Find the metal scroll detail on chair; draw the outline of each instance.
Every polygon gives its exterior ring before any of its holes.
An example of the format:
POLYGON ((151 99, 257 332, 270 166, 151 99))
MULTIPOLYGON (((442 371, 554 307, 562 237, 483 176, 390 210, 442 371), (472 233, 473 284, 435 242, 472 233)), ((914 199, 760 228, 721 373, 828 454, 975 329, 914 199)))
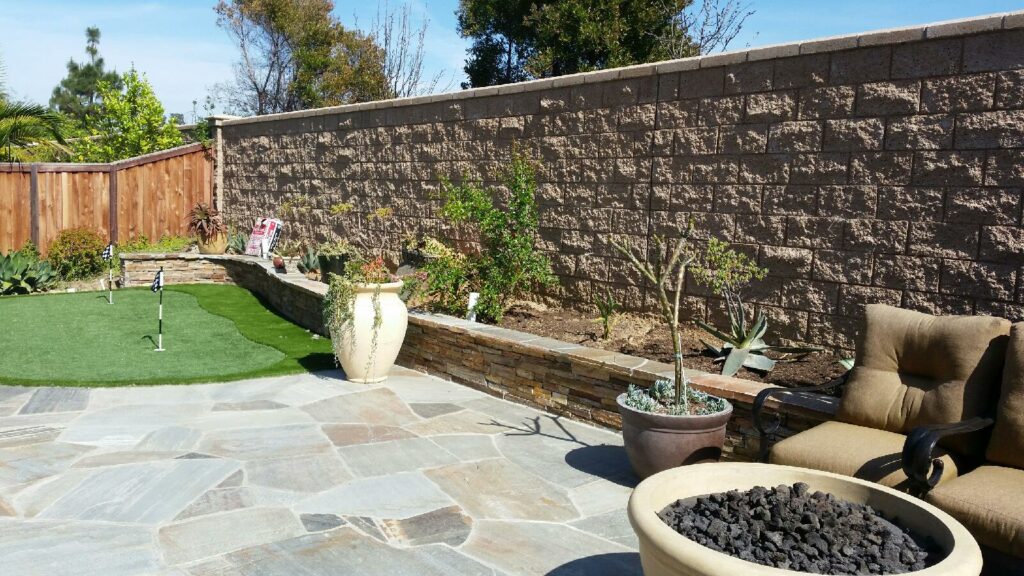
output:
POLYGON ((944 437, 975 432, 993 425, 994 419, 976 417, 951 424, 941 424, 914 428, 906 437, 902 454, 902 469, 911 482, 911 493, 921 498, 939 483, 944 471, 944 461, 934 456, 937 443, 944 437))
POLYGON ((822 385, 786 388, 782 387, 765 389, 759 392, 754 400, 752 412, 754 426, 759 431, 759 445, 758 462, 767 462, 769 451, 776 432, 782 423, 779 415, 772 413, 769 420, 765 418, 764 406, 770 397, 785 394, 804 394, 823 393, 846 384, 846 375, 822 385))

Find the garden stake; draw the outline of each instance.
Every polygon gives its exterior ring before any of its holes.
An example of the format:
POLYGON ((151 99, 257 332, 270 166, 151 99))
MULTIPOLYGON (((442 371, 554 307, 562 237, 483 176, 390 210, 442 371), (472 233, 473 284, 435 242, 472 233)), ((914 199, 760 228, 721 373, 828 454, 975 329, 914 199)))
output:
POLYGON ((151 291, 159 293, 158 324, 158 347, 153 351, 161 352, 165 350, 162 345, 162 301, 164 281, 163 275, 164 274, 162 265, 151 286, 151 291))
POLYGON ((112 271, 113 249, 113 244, 111 241, 102 253, 102 258, 108 262, 108 281, 107 285, 108 289, 108 304, 113 305, 112 296, 112 271))

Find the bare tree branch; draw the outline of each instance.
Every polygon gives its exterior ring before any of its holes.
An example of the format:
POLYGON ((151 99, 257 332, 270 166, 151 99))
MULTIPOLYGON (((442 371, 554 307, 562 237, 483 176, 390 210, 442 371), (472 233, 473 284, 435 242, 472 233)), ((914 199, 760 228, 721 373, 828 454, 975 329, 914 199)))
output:
POLYGON ((404 4, 399 8, 393 9, 387 0, 379 2, 376 14, 370 25, 369 34, 375 42, 384 52, 384 73, 391 91, 395 97, 406 97, 428 94, 449 89, 454 81, 454 74, 445 84, 441 83, 449 74, 442 70, 425 80, 423 76, 424 48, 429 21, 425 17, 417 28, 412 21, 412 5, 404 4))
POLYGON ((673 22, 670 31, 663 41, 670 58, 680 58, 726 50, 743 28, 747 19, 755 13, 751 8, 751 3, 744 0, 700 0, 699 4, 695 2, 673 17, 673 22))

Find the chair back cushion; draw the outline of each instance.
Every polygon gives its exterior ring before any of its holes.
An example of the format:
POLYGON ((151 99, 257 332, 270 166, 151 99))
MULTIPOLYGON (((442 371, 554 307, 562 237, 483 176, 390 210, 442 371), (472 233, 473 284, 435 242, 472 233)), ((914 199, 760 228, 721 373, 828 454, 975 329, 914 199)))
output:
POLYGON ((1024 323, 1015 323, 1011 329, 1003 375, 1000 398, 997 409, 996 421, 986 455, 988 460, 996 464, 1024 469, 1024 323))
MULTIPOLYGON (((950 316, 940 317, 878 304, 866 305, 862 327, 858 335, 855 365, 845 386, 837 417, 844 422, 905 434, 919 425, 954 423, 971 417, 992 415, 995 410, 1010 326, 1009 320, 986 316, 950 316)), ((961 454, 981 457, 987 448, 987 434, 948 437, 942 445, 961 454)))

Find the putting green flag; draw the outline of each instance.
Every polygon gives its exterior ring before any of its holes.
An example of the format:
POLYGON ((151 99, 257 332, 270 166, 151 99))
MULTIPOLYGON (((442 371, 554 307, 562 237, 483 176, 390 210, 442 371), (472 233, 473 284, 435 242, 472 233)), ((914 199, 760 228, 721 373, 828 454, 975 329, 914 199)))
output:
POLYGON ((164 351, 162 344, 162 309, 162 301, 164 282, 164 272, 162 266, 157 273, 151 285, 151 291, 159 293, 158 324, 158 345, 155 351, 164 351))

